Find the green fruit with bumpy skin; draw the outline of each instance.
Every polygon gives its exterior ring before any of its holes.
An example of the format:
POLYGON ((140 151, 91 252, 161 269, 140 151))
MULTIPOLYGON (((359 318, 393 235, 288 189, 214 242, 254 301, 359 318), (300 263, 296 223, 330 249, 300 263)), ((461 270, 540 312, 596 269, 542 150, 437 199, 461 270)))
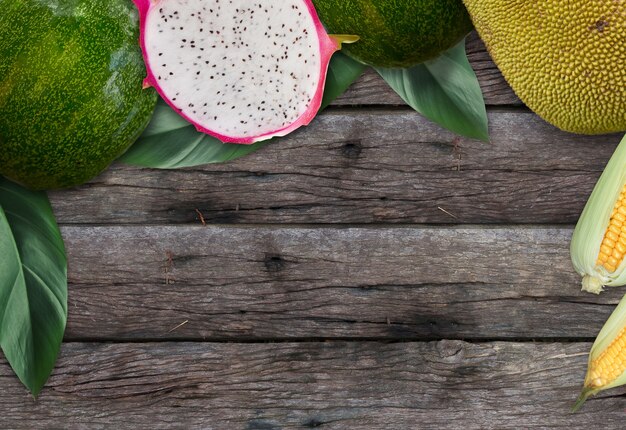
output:
POLYGON ((360 42, 342 48, 345 53, 362 62, 374 66, 392 68, 406 68, 434 58, 455 45, 472 29, 472 23, 461 0, 312 0, 322 21, 330 33, 339 34, 354 34, 360 36, 360 42))
POLYGON ((626 131, 626 0, 532 0, 464 0, 478 31, 494 61, 513 90, 526 105, 545 120, 564 131, 581 134, 604 134, 626 131))
POLYGON ((44 189, 70 187, 85 182, 98 174, 127 149, 147 125, 156 102, 156 92, 141 88, 145 70, 138 42, 138 15, 131 0, 0 0, 0 135, 0 174, 32 189, 44 189))

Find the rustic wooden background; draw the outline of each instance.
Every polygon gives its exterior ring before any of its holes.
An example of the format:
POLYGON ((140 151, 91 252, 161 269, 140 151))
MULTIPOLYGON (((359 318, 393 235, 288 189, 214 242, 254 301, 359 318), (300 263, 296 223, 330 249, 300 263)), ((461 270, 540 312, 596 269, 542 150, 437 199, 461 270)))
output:
POLYGON ((624 292, 616 289, 597 296, 582 293, 568 258, 571 229, 620 136, 582 137, 559 132, 525 109, 503 80, 479 40, 472 38, 468 49, 489 106, 492 143, 460 139, 421 118, 402 103, 371 71, 309 127, 244 159, 227 164, 172 171, 149 170, 117 165, 86 187, 51 194, 66 243, 70 263, 69 322, 58 366, 38 400, 31 399, 4 361, 0 367, 0 428, 138 428, 275 429, 320 427, 325 429, 492 428, 623 428, 626 406, 625 390, 613 390, 590 401, 578 415, 568 413, 584 378, 587 354, 594 337, 624 292))

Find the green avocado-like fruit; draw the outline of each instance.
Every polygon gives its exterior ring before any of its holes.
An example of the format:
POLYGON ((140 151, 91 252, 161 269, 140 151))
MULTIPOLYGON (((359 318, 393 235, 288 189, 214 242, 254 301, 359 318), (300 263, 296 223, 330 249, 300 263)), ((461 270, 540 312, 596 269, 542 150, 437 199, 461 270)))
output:
POLYGON ((316 10, 329 33, 338 34, 355 34, 361 38, 357 43, 343 46, 343 51, 357 60, 373 66, 392 68, 406 68, 434 58, 443 52, 457 44, 472 28, 471 20, 461 0, 313 0, 316 10))
POLYGON ((156 91, 142 89, 145 68, 138 42, 139 32, 138 13, 130 0, 0 0, 0 150, 0 174, 31 189, 63 188, 81 184, 97 175, 128 148, 145 128, 152 114, 156 101, 156 91))

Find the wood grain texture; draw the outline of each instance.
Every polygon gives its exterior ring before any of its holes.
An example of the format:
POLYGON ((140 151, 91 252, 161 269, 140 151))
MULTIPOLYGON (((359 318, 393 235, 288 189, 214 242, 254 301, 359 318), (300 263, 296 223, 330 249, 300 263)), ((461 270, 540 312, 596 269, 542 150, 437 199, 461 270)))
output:
POLYGON ((69 316, 66 340, 140 340, 144 339, 243 340, 340 338, 345 339, 481 339, 594 338, 623 293, 619 288, 596 296, 580 292, 580 278, 573 270, 568 256, 570 228, 366 228, 186 227, 64 227, 63 234, 67 244, 70 272, 69 316))
POLYGON ((90 429, 126 428, 237 429, 439 429, 622 428, 626 401, 620 388, 589 402, 581 414, 568 413, 582 382, 590 343, 602 325, 623 293, 619 288, 594 297, 579 291, 579 279, 569 263, 570 226, 418 226, 414 223, 447 224, 574 223, 620 136, 586 137, 561 133, 524 109, 474 34, 468 42, 468 53, 490 109, 492 143, 459 139, 404 107, 398 96, 371 69, 309 127, 251 156, 228 164, 165 172, 118 165, 84 187, 50 194, 68 249, 70 286, 67 340, 52 378, 36 402, 28 395, 5 361, 0 361, 0 428, 90 429))
POLYGON ((474 344, 457 341, 443 341, 428 343, 403 343, 349 342, 254 344, 168 343, 152 344, 65 344, 53 376, 37 401, 30 400, 5 363, 0 366, 2 380, 0 428, 35 428, 94 429, 116 428, 245 429, 251 430, 320 428, 327 429, 500 429, 561 428, 566 429, 623 428, 625 397, 617 397, 623 390, 614 390, 588 402, 583 413, 571 414, 569 410, 582 384, 590 343, 494 343, 474 344))
MULTIPOLYGON (((521 102, 504 79, 502 75, 492 60, 483 43, 474 32, 468 37, 467 50, 469 60, 479 80, 486 104, 494 106, 498 105, 521 106, 521 102)), ((368 68, 361 78, 343 95, 332 104, 337 105, 404 105, 402 99, 394 92, 387 85, 374 70, 368 68)))
POLYGON ((579 136, 560 132, 529 112, 500 110, 491 112, 491 143, 458 139, 409 110, 337 110, 323 114, 309 127, 248 157, 231 163, 172 171, 158 171, 117 165, 84 187, 50 194, 60 223, 107 224, 131 224, 198 223, 199 211, 208 223, 570 223, 576 221, 592 188, 621 137, 617 136, 579 136))

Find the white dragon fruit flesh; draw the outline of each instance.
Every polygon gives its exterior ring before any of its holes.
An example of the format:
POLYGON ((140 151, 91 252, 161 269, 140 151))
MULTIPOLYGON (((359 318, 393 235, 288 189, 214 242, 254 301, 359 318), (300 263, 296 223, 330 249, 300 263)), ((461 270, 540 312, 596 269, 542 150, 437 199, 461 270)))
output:
MULTIPOLYGON (((212 135, 224 142, 249 144, 276 136, 283 136, 311 121, 320 108, 328 65, 332 54, 340 48, 342 37, 327 35, 310 0, 134 0, 140 14, 140 41, 147 70, 146 86, 153 86, 167 103, 202 132, 212 135)), ((343 41, 355 41, 353 37, 345 37, 343 41)))

